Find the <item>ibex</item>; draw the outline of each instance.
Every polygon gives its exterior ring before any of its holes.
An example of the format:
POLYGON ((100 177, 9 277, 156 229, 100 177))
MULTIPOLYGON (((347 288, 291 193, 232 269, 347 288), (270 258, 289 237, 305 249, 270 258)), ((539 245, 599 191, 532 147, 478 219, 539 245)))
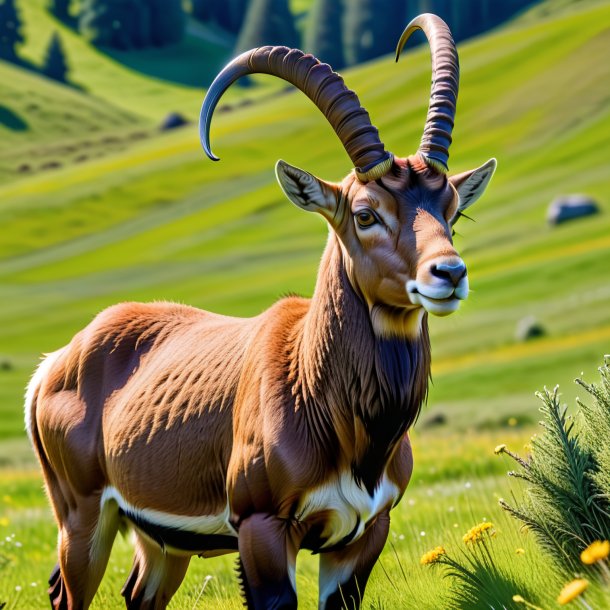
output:
POLYGON ((412 457, 408 433, 426 396, 431 361, 426 312, 443 316, 455 311, 468 294, 467 269, 452 244, 452 224, 484 191, 496 166, 493 158, 480 168, 448 178, 446 172, 458 87, 458 56, 447 25, 438 17, 426 14, 411 22, 399 40, 397 57, 413 30, 422 29, 431 44, 433 83, 425 129, 417 154, 402 159, 387 152, 357 97, 331 68, 299 50, 265 46, 240 55, 219 73, 204 99, 200 126, 203 145, 210 158, 209 126, 216 103, 232 82, 249 73, 268 73, 287 80, 306 94, 326 116, 355 166, 340 184, 329 183, 279 160, 275 171, 286 196, 301 209, 321 213, 331 228, 312 299, 285 297, 256 317, 240 320, 173 303, 123 303, 104 310, 64 348, 46 356, 33 377, 26 395, 26 427, 40 462, 59 531, 58 564, 51 576, 49 592, 53 609, 87 609, 103 576, 113 541, 120 526, 133 528, 136 547, 133 567, 122 590, 128 609, 164 609, 183 580, 191 557, 238 552, 238 570, 247 607, 255 609, 296 608, 295 561, 300 548, 320 554, 319 603, 323 610, 360 606, 367 580, 388 536, 390 510, 398 503, 411 477, 412 457))

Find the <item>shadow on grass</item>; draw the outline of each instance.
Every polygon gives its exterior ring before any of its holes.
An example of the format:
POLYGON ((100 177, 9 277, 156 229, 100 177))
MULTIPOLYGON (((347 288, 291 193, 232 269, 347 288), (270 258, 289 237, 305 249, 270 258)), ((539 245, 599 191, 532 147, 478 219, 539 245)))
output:
POLYGON ((27 131, 29 127, 28 123, 19 115, 12 110, 5 106, 0 105, 0 126, 9 129, 9 130, 18 132, 27 131))

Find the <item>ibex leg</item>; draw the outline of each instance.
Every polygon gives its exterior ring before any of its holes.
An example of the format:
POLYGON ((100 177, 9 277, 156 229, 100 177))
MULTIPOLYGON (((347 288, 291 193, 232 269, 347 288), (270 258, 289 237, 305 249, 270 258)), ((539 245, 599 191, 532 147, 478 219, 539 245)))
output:
POLYGON ((291 539, 287 523, 272 516, 261 514, 254 514, 240 523, 238 540, 239 552, 239 570, 247 606, 251 610, 294 610, 297 606, 296 585, 295 580, 297 541, 291 539))
MULTIPOLYGON (((118 526, 116 515, 106 515, 100 518, 99 494, 86 498, 72 498, 72 502, 62 502, 55 505, 59 528, 59 538, 58 549, 59 563, 51 575, 49 593, 52 609, 57 610, 84 610, 88 608, 98 588, 106 567, 118 526)), ((59 492, 55 488, 52 498, 59 492)))
POLYGON ((319 591, 319 610, 358 610, 361 605, 369 575, 383 548, 387 538, 389 529, 389 516, 387 512, 379 515, 359 540, 340 550, 320 554, 319 591))
POLYGON ((190 556, 180 556, 166 553, 155 543, 148 540, 143 535, 137 534, 135 555, 131 572, 122 590, 128 610, 164 610, 182 582, 185 576, 190 560, 190 556))

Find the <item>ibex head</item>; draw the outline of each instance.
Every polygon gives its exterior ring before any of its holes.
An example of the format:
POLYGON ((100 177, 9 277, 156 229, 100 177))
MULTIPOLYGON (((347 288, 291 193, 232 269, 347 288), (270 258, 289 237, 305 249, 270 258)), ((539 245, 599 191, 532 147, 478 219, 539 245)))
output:
POLYGON ((355 93, 346 88, 341 77, 314 57, 286 47, 264 47, 241 54, 221 72, 210 87, 201 111, 200 134, 204 149, 210 158, 217 160, 209 147, 209 132, 212 113, 223 92, 239 77, 254 73, 267 73, 281 77, 301 89, 321 110, 337 134, 355 167, 340 184, 329 183, 282 161, 276 164, 277 178, 287 197, 302 209, 318 212, 324 216, 340 239, 346 271, 354 288, 367 302, 376 333, 387 336, 417 333, 424 310, 440 316, 454 312, 469 293, 466 267, 452 244, 452 227, 461 214, 482 195, 493 174, 497 162, 492 159, 477 169, 450 177, 446 174, 458 90, 459 70, 457 51, 447 25, 438 17, 426 13, 414 19, 406 28, 398 44, 396 59, 413 30, 422 29, 431 45, 433 82, 426 124, 419 148, 415 155, 400 158, 386 151, 366 110, 362 108, 355 93))

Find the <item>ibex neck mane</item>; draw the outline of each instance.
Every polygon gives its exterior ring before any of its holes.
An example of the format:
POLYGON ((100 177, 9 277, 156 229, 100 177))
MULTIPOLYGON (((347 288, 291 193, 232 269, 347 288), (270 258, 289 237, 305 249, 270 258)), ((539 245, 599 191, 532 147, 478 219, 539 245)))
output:
POLYGON ((310 440, 330 453, 329 464, 348 459, 355 476, 370 492, 377 483, 395 444, 415 420, 426 395, 430 366, 430 347, 426 315, 422 320, 420 332, 413 338, 376 336, 371 322, 369 309, 361 296, 356 293, 347 276, 341 248, 335 235, 331 233, 319 270, 317 284, 308 312, 303 318, 290 353, 292 367, 289 380, 293 386, 296 410, 304 409, 309 422, 306 431, 317 436, 310 440))

